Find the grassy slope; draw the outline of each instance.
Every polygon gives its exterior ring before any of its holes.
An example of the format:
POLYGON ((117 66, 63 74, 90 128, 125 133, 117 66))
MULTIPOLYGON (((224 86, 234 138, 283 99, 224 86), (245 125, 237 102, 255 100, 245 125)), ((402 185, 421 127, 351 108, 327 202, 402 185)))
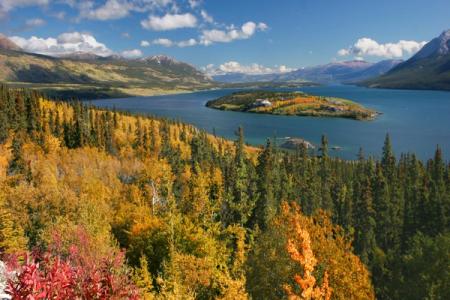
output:
POLYGON ((213 87, 214 83, 194 68, 185 63, 159 64, 153 61, 133 61, 104 59, 94 60, 83 60, 61 59, 46 56, 13 51, 0 50, 0 80, 18 86, 24 86, 41 89, 50 94, 59 96, 70 95, 82 96, 91 98, 101 96, 109 97, 114 96, 155 95, 164 93, 188 91, 213 87))

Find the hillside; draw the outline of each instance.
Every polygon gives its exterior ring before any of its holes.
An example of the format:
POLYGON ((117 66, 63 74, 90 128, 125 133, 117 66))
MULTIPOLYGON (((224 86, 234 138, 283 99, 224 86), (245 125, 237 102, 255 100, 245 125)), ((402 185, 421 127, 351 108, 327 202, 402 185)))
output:
POLYGON ((13 42, 7 38, 7 37, 0 33, 0 49, 7 50, 17 51, 21 51, 21 48, 13 42))
POLYGON ((435 38, 427 44, 418 52, 412 57, 394 68, 386 74, 377 78, 363 82, 362 84, 370 87, 383 88, 419 89, 450 90, 450 29, 442 33, 439 37, 435 38))
POLYGON ((385 60, 376 63, 372 63, 364 61, 357 61, 335 62, 327 64, 304 68, 289 72, 280 74, 263 74, 257 75, 238 73, 230 73, 213 76, 214 80, 221 82, 258 82, 262 81, 283 82, 304 82, 329 83, 352 83, 381 75, 385 73, 402 61, 396 60, 385 60))
POLYGON ((60 57, 53 57, 23 52, 16 48, 12 42, 3 37, 0 42, 0 67, 2 71, 0 75, 0 81, 9 83, 13 85, 37 88, 54 94, 70 96, 74 95, 99 97, 106 96, 148 95, 172 92, 188 91, 207 88, 213 86, 212 80, 192 66, 163 55, 154 56, 136 59, 125 59, 118 56, 102 57, 87 53, 76 53, 60 57))
POLYGON ((17 299, 40 295, 68 295, 63 299, 92 299, 99 294, 106 299, 273 299, 293 297, 302 290, 295 282, 304 267, 311 271, 305 275, 311 289, 331 295, 331 299, 375 299, 397 299, 447 299, 450 240, 448 215, 450 168, 443 160, 441 150, 437 148, 435 157, 422 164, 413 154, 404 154, 398 162, 392 151, 390 139, 386 138, 381 159, 359 157, 356 161, 346 161, 328 156, 328 139, 323 136, 318 155, 309 153, 304 144, 291 152, 280 151, 272 140, 260 149, 245 146, 243 129, 239 128, 234 142, 215 137, 188 124, 95 108, 79 102, 52 102, 36 92, 12 90, 0 85, 0 261, 5 261, 12 272, 9 292, 17 299), (15 261, 24 251, 29 256, 15 261))

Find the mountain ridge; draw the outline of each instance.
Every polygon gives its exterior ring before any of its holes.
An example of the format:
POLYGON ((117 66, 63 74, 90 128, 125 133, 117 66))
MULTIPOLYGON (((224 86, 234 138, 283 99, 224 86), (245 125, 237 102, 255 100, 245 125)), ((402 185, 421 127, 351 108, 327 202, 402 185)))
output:
POLYGON ((283 73, 257 74, 231 73, 213 76, 213 79, 222 82, 247 82, 270 81, 278 82, 301 81, 311 81, 321 83, 352 83, 373 77, 383 74, 402 61, 398 60, 385 60, 375 63, 357 60, 351 60, 353 61, 333 62, 327 64, 297 69, 291 72, 283 73))
POLYGON ((128 59, 118 55, 102 56, 87 52, 76 52, 59 56, 53 56, 24 52, 5 36, 0 36, 0 67, 2 71, 0 75, 0 81, 15 85, 37 88, 58 96, 70 96, 70 92, 77 96, 90 98, 109 97, 143 96, 166 93, 189 91, 208 88, 215 86, 211 78, 193 66, 165 55, 157 55, 140 58, 128 59))
POLYGON ((0 33, 0 49, 6 50, 17 51, 21 51, 22 49, 16 44, 4 35, 0 33))
POLYGON ((382 88, 417 89, 446 90, 450 90, 450 29, 444 31, 437 37, 428 42, 425 46, 409 59, 393 68, 387 73, 376 78, 361 82, 361 84, 369 87, 382 88))

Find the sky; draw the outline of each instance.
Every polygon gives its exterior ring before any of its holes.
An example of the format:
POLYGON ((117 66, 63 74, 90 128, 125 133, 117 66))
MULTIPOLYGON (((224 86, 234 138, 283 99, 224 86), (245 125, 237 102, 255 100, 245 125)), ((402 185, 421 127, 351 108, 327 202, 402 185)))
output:
POLYGON ((79 51, 105 56, 117 54, 130 59, 157 54, 164 54, 192 64, 212 74, 232 72, 259 73, 285 72, 298 68, 328 63, 334 61, 356 60, 378 61, 386 59, 406 59, 415 53, 428 41, 450 28, 450 0, 261 0, 0 0, 0 32, 7 36, 26 51, 56 56, 79 51))

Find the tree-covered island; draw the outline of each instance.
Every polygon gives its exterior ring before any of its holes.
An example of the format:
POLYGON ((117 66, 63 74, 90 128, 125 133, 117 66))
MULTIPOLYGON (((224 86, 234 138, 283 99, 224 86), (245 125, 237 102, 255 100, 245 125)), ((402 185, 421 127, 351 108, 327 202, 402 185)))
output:
POLYGON ((207 102, 206 106, 212 108, 223 110, 284 115, 308 116, 329 117, 338 117, 349 118, 359 120, 372 120, 376 118, 379 113, 374 110, 366 108, 359 104, 349 100, 340 98, 310 95, 302 92, 284 92, 262 91, 245 91, 241 92, 236 92, 207 102))

